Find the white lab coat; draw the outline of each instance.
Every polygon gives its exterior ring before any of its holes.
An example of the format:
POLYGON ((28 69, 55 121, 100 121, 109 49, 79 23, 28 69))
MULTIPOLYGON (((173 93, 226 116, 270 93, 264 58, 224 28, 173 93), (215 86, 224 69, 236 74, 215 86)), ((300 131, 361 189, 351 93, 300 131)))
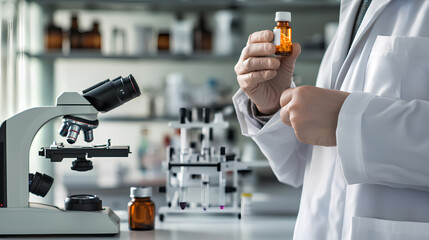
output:
POLYGON ((246 106, 248 98, 241 90, 233 98, 243 134, 252 137, 268 159, 275 174, 280 181, 295 186, 303 185, 301 202, 293 239, 303 240, 322 239, 382 240, 429 239, 429 0, 373 0, 366 14, 349 51, 350 37, 360 0, 343 0, 341 4, 339 29, 323 59, 317 81, 317 87, 337 89, 351 93, 342 106, 339 116, 337 130, 337 147, 310 146, 297 141, 292 128, 282 123, 278 112, 262 129, 248 114, 246 106))

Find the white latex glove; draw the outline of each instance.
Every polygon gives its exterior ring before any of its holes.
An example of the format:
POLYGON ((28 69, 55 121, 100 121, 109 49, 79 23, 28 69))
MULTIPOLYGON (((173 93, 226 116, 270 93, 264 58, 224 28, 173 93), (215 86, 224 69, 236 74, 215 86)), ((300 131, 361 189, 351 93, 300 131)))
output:
POLYGON ((248 39, 247 46, 243 49, 239 60, 235 67, 238 82, 241 88, 256 106, 259 112, 266 115, 270 115, 276 112, 280 109, 280 97, 283 91, 290 87, 295 63, 301 51, 301 46, 297 43, 292 44, 292 55, 279 57, 266 57, 275 53, 275 46, 271 43, 273 40, 273 32, 268 30, 252 33, 248 39))
POLYGON ((281 96, 280 103, 282 107, 280 112, 280 116, 283 122, 294 129, 295 134, 299 141, 312 145, 331 146, 336 146, 336 131, 339 113, 344 102, 350 93, 341 91, 321 88, 310 86, 301 86, 299 87, 285 90, 281 96))

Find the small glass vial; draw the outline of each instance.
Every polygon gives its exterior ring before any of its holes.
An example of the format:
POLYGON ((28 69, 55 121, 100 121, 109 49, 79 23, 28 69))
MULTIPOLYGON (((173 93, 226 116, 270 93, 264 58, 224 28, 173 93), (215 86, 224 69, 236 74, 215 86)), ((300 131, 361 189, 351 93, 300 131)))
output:
POLYGON ((129 224, 129 230, 153 230, 155 223, 155 203, 151 200, 152 192, 152 187, 130 187, 130 194, 131 200, 128 204, 129 224))
POLYGON ((274 44, 276 48, 275 54, 278 55, 283 55, 283 56, 292 54, 292 30, 289 24, 291 21, 291 13, 289 12, 276 12, 275 19, 276 23, 277 21, 277 26, 273 29, 274 35, 274 44))
POLYGON ((250 216, 252 211, 251 207, 252 201, 252 194, 250 193, 242 193, 241 196, 241 218, 244 219, 249 216, 250 216))

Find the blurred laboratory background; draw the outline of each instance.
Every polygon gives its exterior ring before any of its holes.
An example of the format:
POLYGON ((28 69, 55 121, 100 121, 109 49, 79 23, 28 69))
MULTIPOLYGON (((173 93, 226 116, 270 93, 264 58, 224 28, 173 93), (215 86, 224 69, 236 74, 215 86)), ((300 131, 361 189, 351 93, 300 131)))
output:
MULTIPOLYGON (((79 92, 105 79, 133 74, 141 89, 142 96, 108 113, 99 115, 100 126, 94 131, 95 139, 92 144, 105 144, 109 138, 114 145, 129 145, 132 153, 128 158, 98 158, 93 160, 94 170, 86 172, 70 171, 71 159, 53 164, 38 155, 38 149, 51 145, 52 141, 65 142, 57 133, 62 119, 56 120, 41 129, 33 143, 30 155, 30 172, 38 171, 48 173, 56 179, 53 188, 45 198, 32 195, 30 200, 63 206, 65 195, 77 193, 91 193, 101 196, 104 205, 108 205, 115 210, 126 210, 129 199, 129 189, 133 186, 152 186, 154 191, 153 199, 157 206, 166 206, 165 193, 158 190, 167 184, 164 164, 167 146, 180 143, 178 132, 168 126, 168 122, 178 119, 179 107, 194 108, 206 107, 223 114, 230 127, 223 132, 216 134, 215 138, 228 148, 237 149, 240 161, 261 163, 250 171, 241 171, 239 181, 240 191, 253 194, 253 201, 259 201, 267 212, 295 215, 299 206, 300 190, 279 183, 270 168, 268 162, 252 140, 242 136, 232 104, 232 96, 238 89, 234 67, 250 34, 255 31, 271 29, 275 26, 274 15, 276 11, 292 11, 293 41, 302 44, 302 53, 297 62, 294 79, 297 85, 313 85, 326 47, 335 32, 338 21, 339 1, 279 0, 189 0, 185 1, 175 0, 134 1, 111 0, 0 0, 1 31, 0 46, 0 122, 29 107, 54 105, 56 97, 63 92, 79 92)), ((76 144, 87 145, 80 139, 76 144)))

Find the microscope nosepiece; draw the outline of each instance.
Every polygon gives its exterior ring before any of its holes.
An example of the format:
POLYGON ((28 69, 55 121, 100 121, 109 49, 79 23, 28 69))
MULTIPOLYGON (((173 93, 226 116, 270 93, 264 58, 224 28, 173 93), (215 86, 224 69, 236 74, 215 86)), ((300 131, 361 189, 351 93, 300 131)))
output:
POLYGON ((64 116, 64 117, 62 126, 59 132, 61 136, 66 137, 69 144, 74 144, 77 140, 78 137, 80 133, 80 131, 83 131, 84 135, 84 140, 87 142, 91 142, 94 138, 93 129, 97 128, 99 123, 98 124, 98 120, 88 120, 81 118, 69 115, 64 116))

